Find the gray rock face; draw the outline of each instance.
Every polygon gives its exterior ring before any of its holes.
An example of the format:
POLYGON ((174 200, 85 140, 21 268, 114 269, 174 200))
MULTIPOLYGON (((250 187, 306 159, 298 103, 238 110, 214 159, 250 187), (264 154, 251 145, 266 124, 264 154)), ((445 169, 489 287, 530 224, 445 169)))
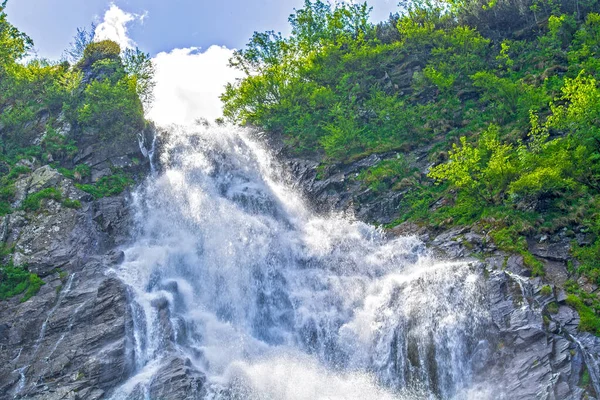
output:
MULTIPOLYGON (((22 304, 19 296, 0 302, 0 400, 17 398, 38 399, 105 399, 132 374, 136 368, 133 341, 133 321, 128 289, 120 280, 113 277, 110 270, 123 261, 123 254, 117 248, 127 242, 131 228, 130 202, 128 193, 93 201, 89 195, 77 189, 73 182, 46 165, 21 179, 22 198, 48 187, 57 187, 67 198, 81 201, 82 207, 78 209, 68 208, 54 200, 44 199, 38 212, 17 211, 0 219, 0 239, 2 245, 14 248, 13 258, 16 265, 27 265, 29 270, 39 275, 45 283, 37 294, 22 304)), ((173 357, 172 361, 161 370, 152 391, 154 398, 193 398, 183 396, 193 388, 199 394, 204 378, 188 366, 184 360, 173 357)))
POLYGON ((112 140, 103 142, 98 141, 96 132, 82 135, 79 141, 78 145, 81 150, 73 160, 73 164, 85 164, 89 166, 91 170, 91 181, 96 182, 102 178, 112 174, 113 168, 126 169, 130 171, 137 171, 147 168, 148 160, 145 156, 146 148, 152 141, 152 137, 156 134, 154 125, 148 125, 150 126, 138 134, 138 142, 130 140, 130 138, 116 138, 112 140))
POLYGON ((600 342, 598 338, 578 333, 577 328, 579 321, 577 313, 562 303, 555 314, 548 304, 558 304, 558 299, 553 295, 545 295, 541 293, 542 284, 539 279, 531 280, 512 273, 498 270, 488 270, 487 291, 493 325, 488 333, 492 348, 486 365, 479 377, 482 390, 492 382, 498 399, 575 399, 592 398, 590 391, 594 392, 594 384, 580 387, 581 378, 586 369, 591 376, 593 369, 598 367, 594 362, 587 361, 589 350, 579 344, 584 337, 591 341, 590 346, 597 346, 600 342))
MULTIPOLYGON (((13 261, 18 265, 27 265, 30 271, 39 275, 45 282, 39 293, 21 304, 18 297, 2 302, 0 313, 0 398, 32 398, 36 399, 73 398, 99 398, 125 379, 133 368, 130 342, 131 322, 126 287, 119 281, 107 275, 107 271, 119 260, 118 253, 107 251, 116 245, 107 228, 111 223, 102 225, 93 220, 94 212, 112 222, 116 217, 102 203, 90 202, 87 194, 76 189, 70 181, 49 167, 42 167, 27 177, 26 193, 34 193, 46 187, 59 187, 64 196, 82 201, 81 209, 67 208, 55 200, 44 200, 40 212, 34 213, 16 212, 3 218, 2 238, 5 245, 14 247, 13 261)), ((111 201, 124 203, 126 195, 111 199, 111 201)), ((126 209, 121 209, 120 221, 127 220, 126 209)))
MULTIPOLYGON (((351 210, 358 218, 367 222, 374 222, 380 224, 391 223, 397 216, 397 210, 404 193, 402 192, 387 191, 383 194, 375 193, 370 189, 362 187, 362 184, 355 179, 362 170, 376 165, 385 158, 377 155, 373 155, 351 165, 331 167, 326 179, 318 179, 318 162, 293 158, 286 161, 287 166, 293 175, 297 185, 311 201, 314 206, 318 211, 340 210, 351 210)), ((389 154, 386 158, 394 157, 394 154, 389 154)))
POLYGON ((206 394, 204 390, 204 386, 205 378, 191 367, 189 360, 183 360, 180 358, 173 357, 165 366, 158 371, 150 388, 150 397, 154 399, 169 398, 187 400, 198 400, 203 399, 206 394))

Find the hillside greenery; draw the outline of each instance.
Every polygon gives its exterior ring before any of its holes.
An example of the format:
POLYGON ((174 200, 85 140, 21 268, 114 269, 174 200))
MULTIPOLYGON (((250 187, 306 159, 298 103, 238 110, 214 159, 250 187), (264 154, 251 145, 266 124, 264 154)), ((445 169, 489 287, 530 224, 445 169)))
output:
MULTIPOLYGON (((600 286, 600 74, 600 3, 596 0, 504 0, 416 1, 402 3, 402 11, 379 25, 368 23, 368 4, 344 4, 334 7, 322 1, 308 1, 289 18, 292 34, 288 38, 274 32, 255 33, 245 48, 236 52, 229 63, 247 76, 229 85, 222 96, 225 116, 235 123, 255 125, 280 136, 299 154, 320 154, 323 165, 348 163, 374 153, 396 155, 358 174, 357 179, 373 192, 400 191, 404 194, 395 225, 408 221, 439 228, 461 225, 475 227, 488 234, 501 250, 521 254, 534 275, 544 275, 543 264, 529 253, 525 238, 562 232, 573 238, 572 252, 577 261, 570 267, 574 280, 581 276, 600 286), (427 166, 410 161, 413 149, 425 149, 428 155, 427 166), (592 238, 588 243, 577 244, 576 234, 592 238)), ((571 281, 566 286, 571 294, 570 303, 587 316, 580 328, 600 334, 600 301, 571 281)))
MULTIPOLYGON (((117 43, 109 40, 94 41, 94 30, 79 29, 73 43, 66 52, 68 61, 56 62, 31 58, 32 40, 9 22, 5 10, 7 2, 0 0, 0 217, 18 211, 33 215, 44 211, 51 200, 65 207, 76 209, 81 207, 81 203, 64 195, 59 188, 51 187, 30 194, 18 204, 15 198, 17 181, 39 166, 49 164, 65 176, 76 181, 79 188, 89 193, 95 199, 120 193, 134 181, 122 170, 115 169, 111 175, 92 183, 90 166, 73 162, 79 151, 91 143, 114 147, 124 142, 137 141, 137 135, 145 128, 144 109, 152 100, 154 68, 149 55, 137 49, 121 49, 117 43)), ((40 278, 20 266, 0 265, 0 300, 24 293, 22 302, 34 295, 43 283, 40 278)), ((4 246, 1 255, 2 259, 10 258, 4 246)))

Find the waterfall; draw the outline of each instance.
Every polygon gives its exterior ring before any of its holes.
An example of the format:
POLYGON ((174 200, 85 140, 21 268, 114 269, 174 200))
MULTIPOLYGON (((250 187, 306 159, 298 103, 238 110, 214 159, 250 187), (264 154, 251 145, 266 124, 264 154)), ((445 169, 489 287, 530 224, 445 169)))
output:
POLYGON ((202 397, 209 399, 360 399, 467 398, 472 375, 471 359, 482 341, 490 318, 486 310, 483 279, 474 267, 466 263, 440 262, 428 255, 422 243, 415 237, 387 238, 385 232, 344 215, 317 215, 286 182, 285 174, 268 152, 241 127, 172 127, 161 145, 160 163, 162 172, 153 175, 134 195, 137 222, 134 242, 125 251, 125 261, 114 271, 132 290, 136 373, 112 395, 114 399, 151 398, 150 389, 158 371, 175 356, 206 377, 202 397))

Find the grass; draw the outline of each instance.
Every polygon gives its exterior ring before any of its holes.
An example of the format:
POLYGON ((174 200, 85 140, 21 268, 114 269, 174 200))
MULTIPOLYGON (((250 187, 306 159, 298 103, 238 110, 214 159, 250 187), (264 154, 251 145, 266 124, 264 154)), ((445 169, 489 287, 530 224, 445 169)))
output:
POLYGON ((23 202, 21 208, 26 211, 33 212, 39 211, 41 204, 42 200, 47 199, 51 199, 60 202, 62 199, 62 194, 60 190, 55 188, 47 188, 28 196, 23 202))
POLYGON ((104 177, 94 184, 77 184, 76 186, 80 189, 92 195, 96 199, 117 195, 121 193, 133 183, 133 179, 128 175, 121 171, 120 171, 112 175, 104 177))
POLYGON ((0 300, 5 300, 24 293, 24 294, 20 301, 25 302, 35 295, 45 283, 38 275, 31 273, 24 268, 19 267, 15 267, 11 265, 8 265, 0 267, 0 300))
POLYGON ((540 291, 540 294, 544 296, 548 296, 552 294, 553 293, 552 288, 548 285, 546 285, 542 287, 540 291))
POLYGON ((575 309, 578 313, 580 317, 579 330, 592 333, 596 335, 600 335, 600 318, 597 314, 592 308, 585 304, 581 298, 574 294, 569 294, 566 300, 567 304, 575 309))

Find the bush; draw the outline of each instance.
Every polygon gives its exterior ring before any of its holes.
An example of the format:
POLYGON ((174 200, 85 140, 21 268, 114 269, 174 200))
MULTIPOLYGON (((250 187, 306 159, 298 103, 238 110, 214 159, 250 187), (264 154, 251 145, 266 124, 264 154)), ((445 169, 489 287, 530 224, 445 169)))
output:
POLYGON ((78 150, 74 140, 66 138, 65 136, 58 133, 58 132, 48 124, 46 132, 41 143, 41 147, 45 154, 46 161, 50 155, 54 161, 64 161, 72 159, 77 154, 78 150))
POLYGON ((59 168, 58 171, 66 177, 73 180, 80 181, 90 176, 91 176, 91 169, 88 165, 84 164, 79 164, 72 170, 64 168, 59 168))
POLYGON ((375 166, 365 170, 360 173, 357 179, 363 182, 368 187, 377 192, 389 189, 393 185, 399 183, 404 178, 408 177, 413 170, 408 163, 404 156, 399 156, 398 158, 390 160, 385 160, 379 163, 375 166))
POLYGON ((0 267, 0 300, 4 300, 16 296, 25 292, 24 296, 20 299, 22 303, 28 300, 38 292, 41 286, 45 284, 38 275, 29 272, 23 268, 22 268, 9 265, 0 267))
POLYGON ((546 285, 541 288, 540 293, 543 296, 548 296, 552 295, 553 292, 551 287, 548 285, 546 285))
POLYGON ((581 332, 582 331, 589 332, 600 336, 600 317, 595 313, 593 309, 584 304, 580 298, 573 294, 569 294, 566 300, 567 304, 574 308, 579 314, 580 318, 579 328, 581 332))
POLYGON ((118 172, 113 175, 103 177, 94 184, 78 184, 76 185, 79 189, 91 194, 96 199, 117 195, 121 193, 134 182, 132 178, 123 172, 118 172))
POLYGON ((105 40, 88 44, 83 53, 83 57, 79 64, 79 68, 88 68, 98 61, 107 59, 112 60, 120 60, 121 49, 118 43, 111 40, 105 40))
POLYGON ((82 205, 81 204, 79 200, 72 200, 67 198, 62 201, 62 205, 68 208, 77 209, 81 208, 82 205))
POLYGON ((62 198, 62 194, 59 189, 53 188, 46 188, 34 194, 28 196, 23 202, 21 208, 26 211, 34 212, 39 210, 41 206, 41 201, 45 199, 51 199, 55 201, 60 202, 62 198))
POLYGON ((108 79, 101 81, 94 81, 87 86, 84 92, 84 101, 77 111, 77 120, 82 128, 92 128, 97 130, 102 140, 110 140, 121 137, 135 140, 135 135, 139 130, 143 129, 145 124, 142 104, 138 96, 135 78, 125 76, 114 84, 108 79))

